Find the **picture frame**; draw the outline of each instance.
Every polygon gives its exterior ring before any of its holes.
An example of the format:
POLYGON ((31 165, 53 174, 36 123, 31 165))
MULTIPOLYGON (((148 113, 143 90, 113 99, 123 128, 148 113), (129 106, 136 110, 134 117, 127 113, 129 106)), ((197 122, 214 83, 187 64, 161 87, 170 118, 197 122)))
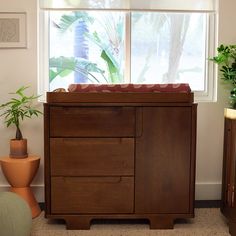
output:
POLYGON ((27 46, 27 41, 26 12, 0 12, 0 49, 15 48, 26 48, 27 46))

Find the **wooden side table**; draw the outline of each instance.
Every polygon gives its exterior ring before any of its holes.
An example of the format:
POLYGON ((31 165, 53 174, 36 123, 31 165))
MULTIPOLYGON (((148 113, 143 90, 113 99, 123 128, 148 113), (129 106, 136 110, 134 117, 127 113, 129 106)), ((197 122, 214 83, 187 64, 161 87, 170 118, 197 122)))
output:
POLYGON ((236 160, 236 109, 225 108, 224 113, 225 120, 224 125, 224 148, 223 157, 222 180, 222 186, 221 207, 221 211, 226 218, 228 219, 229 223, 229 231, 232 236, 236 236, 236 196, 235 192, 236 186, 236 164, 235 166, 236 160))
POLYGON ((4 175, 11 186, 10 191, 15 193, 22 197, 29 205, 31 209, 32 213, 32 218, 34 218, 39 215, 41 211, 39 205, 36 200, 30 187, 30 185, 37 172, 39 166, 40 160, 40 158, 36 156, 29 156, 29 157, 21 159, 17 159, 8 157, 1 158, 0 161, 2 170, 4 175))

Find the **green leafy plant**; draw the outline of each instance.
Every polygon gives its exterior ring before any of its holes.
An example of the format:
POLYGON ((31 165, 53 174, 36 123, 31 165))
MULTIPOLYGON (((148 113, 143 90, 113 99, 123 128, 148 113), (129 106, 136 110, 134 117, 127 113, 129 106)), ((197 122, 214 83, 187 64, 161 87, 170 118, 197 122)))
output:
POLYGON ((104 21, 100 21, 100 27, 102 27, 110 40, 104 39, 104 35, 100 35, 97 31, 90 32, 85 29, 82 30, 83 27, 87 27, 95 22, 95 18, 91 16, 84 12, 73 12, 71 13, 62 15, 58 23, 53 22, 54 27, 62 34, 74 28, 75 29, 74 34, 78 36, 74 37, 77 39, 75 42, 74 49, 77 52, 79 47, 80 50, 87 51, 90 49, 88 48, 82 48, 86 46, 89 41, 96 45, 100 48, 101 52, 100 57, 106 63, 108 75, 105 76, 105 71, 102 70, 97 64, 92 62, 85 58, 77 57, 64 57, 50 58, 49 64, 50 74, 50 84, 57 76, 64 77, 73 72, 82 76, 89 82, 94 83, 119 83, 123 82, 123 77, 119 70, 121 66, 119 60, 119 49, 122 43, 123 28, 121 19, 116 22, 112 14, 106 14, 104 17, 104 21), (101 74, 101 78, 96 78, 93 72, 101 74), (79 24, 81 24, 80 27, 74 27, 79 24), (80 38, 81 42, 78 40, 80 38))
POLYGON ((22 133, 20 129, 20 125, 22 121, 26 118, 30 118, 33 116, 37 116, 40 114, 42 114, 39 110, 35 109, 32 103, 33 101, 39 97, 34 95, 28 96, 25 95, 25 90, 29 87, 21 86, 15 93, 11 93, 9 94, 17 95, 17 98, 13 97, 11 98, 9 102, 0 105, 0 110, 2 110, 0 116, 4 116, 5 121, 4 122, 8 128, 11 125, 15 125, 16 129, 16 134, 15 139, 19 140, 23 139, 22 133))
POLYGON ((236 106, 236 45, 220 45, 217 49, 218 54, 214 57, 210 59, 210 60, 219 65, 219 69, 221 73, 220 76, 221 79, 231 84, 232 88, 230 92, 230 103, 231 105, 235 110, 236 106))
POLYGON ((83 74, 88 80, 89 81, 93 83, 99 82, 95 76, 94 77, 93 72, 96 72, 101 74, 105 81, 107 80, 104 76, 104 71, 99 68, 98 67, 95 63, 89 62, 88 60, 80 58, 69 57, 65 57, 61 56, 56 58, 54 57, 50 58, 49 63, 50 70, 49 71, 49 82, 51 83, 57 76, 64 77, 68 75, 73 72, 77 72, 83 74))

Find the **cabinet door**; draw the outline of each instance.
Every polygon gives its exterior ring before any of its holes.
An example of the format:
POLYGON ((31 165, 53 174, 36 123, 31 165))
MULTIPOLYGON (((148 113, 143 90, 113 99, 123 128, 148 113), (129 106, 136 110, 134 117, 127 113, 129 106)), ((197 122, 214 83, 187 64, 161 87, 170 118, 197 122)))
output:
MULTIPOLYGON (((195 113, 192 112, 192 106, 187 107, 144 107, 142 114, 142 125, 140 137, 137 137, 136 146, 136 157, 135 182, 135 213, 190 213, 193 209, 194 182, 195 148, 195 117, 195 113)), ((140 130, 141 127, 136 128, 140 130)))

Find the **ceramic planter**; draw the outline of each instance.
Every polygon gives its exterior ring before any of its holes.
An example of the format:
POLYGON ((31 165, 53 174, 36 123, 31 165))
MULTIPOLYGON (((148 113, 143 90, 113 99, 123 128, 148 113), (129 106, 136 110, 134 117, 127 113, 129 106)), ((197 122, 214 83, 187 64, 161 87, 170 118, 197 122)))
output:
POLYGON ((27 139, 23 139, 19 140, 15 139, 11 139, 10 142, 10 152, 9 156, 12 158, 20 158, 18 159, 26 158, 28 157, 27 148, 27 139))

